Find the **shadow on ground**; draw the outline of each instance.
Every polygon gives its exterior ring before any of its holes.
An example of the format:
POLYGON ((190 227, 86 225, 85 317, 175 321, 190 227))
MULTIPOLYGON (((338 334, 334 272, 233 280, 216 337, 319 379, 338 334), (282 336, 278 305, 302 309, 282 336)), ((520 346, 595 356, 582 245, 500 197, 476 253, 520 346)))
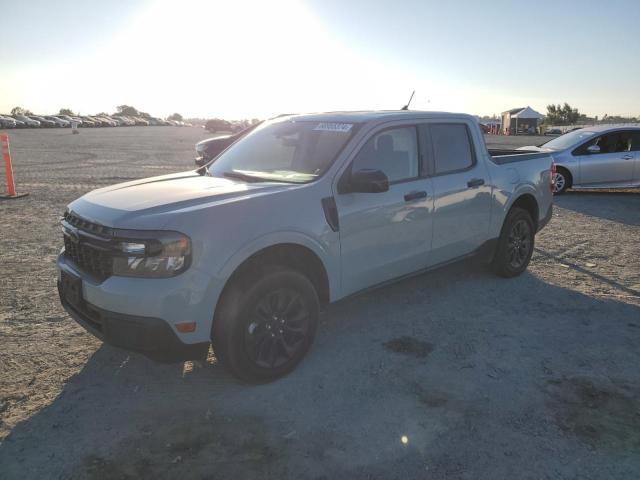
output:
POLYGON ((569 191, 562 195, 554 197, 554 202, 557 206, 580 213, 585 215, 597 217, 608 220, 627 225, 636 226, 640 226, 640 189, 619 191, 612 190, 596 191, 569 191))
POLYGON ((620 302, 596 299, 548 284, 529 272, 513 280, 498 279, 481 268, 459 264, 356 297, 331 307, 308 358, 290 376, 265 386, 243 386, 212 361, 201 365, 162 365, 105 345, 98 349, 79 374, 69 379, 61 394, 47 407, 17 426, 0 446, 0 477, 9 478, 454 478, 635 478, 640 477, 640 372, 640 308, 620 302))

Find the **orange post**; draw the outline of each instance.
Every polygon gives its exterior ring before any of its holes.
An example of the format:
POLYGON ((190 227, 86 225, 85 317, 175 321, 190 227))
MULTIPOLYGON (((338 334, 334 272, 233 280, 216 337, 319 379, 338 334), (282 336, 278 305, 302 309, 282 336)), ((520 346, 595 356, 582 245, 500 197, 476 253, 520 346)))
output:
POLYGON ((25 196, 29 194, 23 194, 19 195, 16 193, 14 180, 13 176, 8 134, 4 133, 0 133, 0 140, 5 167, 7 183, 7 196, 0 196, 0 198, 6 199, 19 198, 25 196))

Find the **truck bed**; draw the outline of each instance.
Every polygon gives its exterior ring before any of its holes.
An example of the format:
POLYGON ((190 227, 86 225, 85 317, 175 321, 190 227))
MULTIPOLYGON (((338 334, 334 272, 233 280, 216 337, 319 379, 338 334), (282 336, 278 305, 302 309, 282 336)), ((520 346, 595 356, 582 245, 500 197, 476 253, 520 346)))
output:
POLYGON ((550 154, 546 152, 542 152, 523 150, 495 149, 489 149, 489 153, 493 162, 500 165, 505 164, 541 158, 549 158, 550 154))

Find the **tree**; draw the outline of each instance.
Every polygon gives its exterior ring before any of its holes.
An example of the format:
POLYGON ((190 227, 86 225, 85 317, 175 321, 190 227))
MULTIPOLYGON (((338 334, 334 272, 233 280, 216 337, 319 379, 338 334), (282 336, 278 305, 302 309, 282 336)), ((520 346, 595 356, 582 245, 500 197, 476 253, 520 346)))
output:
POLYGON ((553 125, 570 125, 575 123, 581 116, 577 108, 572 108, 566 101, 562 107, 560 104, 556 105, 551 104, 547 106, 547 117, 546 115, 545 123, 553 125))
POLYGON ((11 110, 11 115, 33 115, 33 113, 27 109, 23 109, 22 107, 17 107, 19 106, 15 107, 11 110))
POLYGON ((117 113, 122 115, 129 116, 137 116, 139 115, 139 111, 134 107, 127 105, 119 105, 121 106, 117 106, 117 113))
POLYGON ((182 115, 178 113, 174 113, 168 117, 169 120, 182 121, 183 119, 182 115))
POLYGON ((65 108, 61 108, 59 112, 59 115, 65 115, 70 116, 74 115, 74 113, 71 109, 65 108))
POLYGON ((149 113, 140 111, 139 114, 140 117, 143 118, 147 119, 151 118, 151 115, 149 113))

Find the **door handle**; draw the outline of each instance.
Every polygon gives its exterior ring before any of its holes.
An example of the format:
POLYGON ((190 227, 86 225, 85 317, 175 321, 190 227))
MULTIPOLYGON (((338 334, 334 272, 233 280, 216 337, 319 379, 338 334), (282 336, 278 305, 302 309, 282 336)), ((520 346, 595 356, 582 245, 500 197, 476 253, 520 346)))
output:
POLYGON ((425 191, 414 191, 404 195, 404 200, 407 202, 427 197, 427 192, 425 191))
POLYGON ((628 160, 635 158, 630 154, 626 154, 622 156, 623 159, 628 160))
POLYGON ((484 179, 476 178, 474 179, 472 179, 467 182, 467 186, 470 188, 478 187, 483 185, 485 184, 485 180, 484 179))

